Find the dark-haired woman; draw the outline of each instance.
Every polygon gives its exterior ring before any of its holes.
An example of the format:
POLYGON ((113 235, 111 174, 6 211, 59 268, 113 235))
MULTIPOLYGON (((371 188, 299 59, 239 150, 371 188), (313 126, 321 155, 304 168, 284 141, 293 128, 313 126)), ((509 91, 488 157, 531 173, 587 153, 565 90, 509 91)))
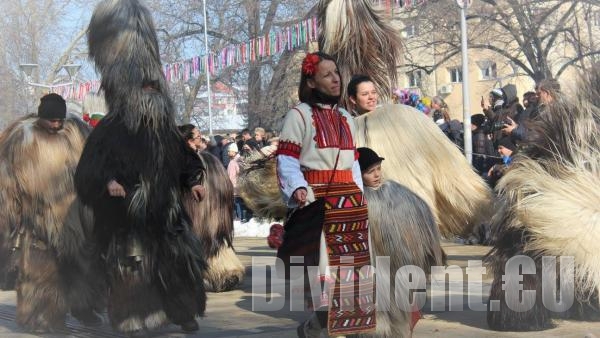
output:
POLYGON ((329 335, 344 335, 372 331, 375 327, 374 291, 368 294, 359 294, 359 289, 374 288, 373 272, 369 269, 370 261, 368 239, 368 218, 367 207, 362 195, 362 182, 354 140, 354 123, 349 113, 338 105, 342 84, 335 59, 326 54, 318 52, 309 54, 303 59, 299 96, 301 103, 287 113, 281 134, 277 154, 277 174, 284 197, 290 208, 302 208, 322 196, 325 200, 325 216, 320 243, 315 246, 319 252, 318 276, 307 276, 313 279, 318 277, 327 292, 317 296, 312 305, 314 311, 309 319, 298 327, 299 337, 319 337, 322 329, 327 327, 329 335), (367 267, 367 274, 358 274, 363 266, 367 267), (354 290, 341 292, 342 287, 354 290), (355 276, 341 276, 352 272, 355 276), (344 269, 339 269, 342 264, 344 269))
POLYGON ((378 94, 375 86, 370 77, 363 75, 354 75, 348 84, 347 91, 349 99, 352 105, 350 108, 354 113, 356 115, 361 115, 375 110, 378 103, 378 94))

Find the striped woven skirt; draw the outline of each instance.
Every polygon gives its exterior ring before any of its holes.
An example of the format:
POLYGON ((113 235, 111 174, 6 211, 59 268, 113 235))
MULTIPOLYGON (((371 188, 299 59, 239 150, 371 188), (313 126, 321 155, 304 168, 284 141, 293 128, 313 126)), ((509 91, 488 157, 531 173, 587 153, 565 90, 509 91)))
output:
POLYGON ((327 188, 322 186, 312 187, 316 198, 324 196, 327 189, 327 195, 325 199, 325 217, 323 229, 327 251, 329 270, 329 275, 327 279, 331 282, 328 295, 328 333, 332 335, 341 335, 374 331, 376 323, 374 270, 371 266, 370 261, 368 231, 368 213, 367 206, 362 193, 355 183, 334 183, 327 188))

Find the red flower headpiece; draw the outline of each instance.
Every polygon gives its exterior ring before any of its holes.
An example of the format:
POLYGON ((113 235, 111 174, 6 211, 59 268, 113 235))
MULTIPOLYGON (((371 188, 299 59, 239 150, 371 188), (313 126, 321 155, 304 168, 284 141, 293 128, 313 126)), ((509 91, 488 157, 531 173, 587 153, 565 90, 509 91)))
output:
POLYGON ((302 63, 302 73, 307 76, 313 76, 317 71, 317 66, 320 61, 320 57, 316 54, 312 53, 308 53, 310 54, 307 54, 302 63))

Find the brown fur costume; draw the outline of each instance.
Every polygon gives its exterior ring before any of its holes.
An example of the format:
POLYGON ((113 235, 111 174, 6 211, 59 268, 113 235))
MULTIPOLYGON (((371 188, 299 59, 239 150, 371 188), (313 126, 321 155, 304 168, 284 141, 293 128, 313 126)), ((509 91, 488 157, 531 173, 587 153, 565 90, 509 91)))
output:
MULTIPOLYGON (((393 86, 397 83, 397 68, 402 59, 403 51, 398 29, 392 25, 384 12, 373 7, 372 0, 321 0, 318 7, 319 29, 319 50, 333 56, 337 61, 341 77, 345 81, 349 81, 353 75, 360 74, 368 75, 376 86, 379 96, 384 101, 390 98, 393 86)), ((342 86, 342 102, 348 107, 346 88, 342 86)))
POLYGON ((600 287, 600 255, 597 250, 600 239, 600 191, 597 186, 600 179, 600 87, 600 66, 596 65, 578 90, 580 98, 559 97, 557 101, 543 107, 537 119, 532 122, 532 134, 536 135, 515 158, 509 169, 496 186, 499 198, 497 211, 493 219, 492 229, 494 249, 485 257, 493 272, 494 280, 490 293, 490 300, 500 300, 499 311, 488 311, 488 323, 492 329, 504 331, 528 331, 545 329, 553 326, 551 318, 556 316, 581 320, 600 319, 598 291, 600 287), (552 313, 542 304, 542 256, 573 256, 575 266, 574 287, 576 299, 570 309, 564 313, 552 313), (536 274, 523 275, 523 288, 538 291, 535 306, 527 311, 517 312, 508 308, 502 288, 502 281, 506 262, 515 255, 526 255, 532 258, 536 264, 536 274))
POLYGON ((5 130, 0 138, 0 238, 0 270, 16 270, 17 311, 16 320, 19 325, 30 331, 52 331, 63 328, 66 314, 71 309, 78 311, 95 306, 102 307, 102 280, 95 275, 86 238, 89 234, 90 214, 79 207, 73 183, 73 173, 79 159, 88 130, 84 122, 76 118, 66 119, 62 130, 53 135, 37 125, 38 117, 29 115, 15 122, 5 130))
POLYGON ((184 201, 185 207, 192 219, 194 232, 204 245, 204 252, 208 265, 204 275, 204 281, 207 291, 218 292, 229 291, 239 284, 244 278, 245 268, 235 253, 233 246, 233 186, 219 159, 207 152, 200 152, 200 157, 206 169, 206 177, 204 184, 206 191, 205 198, 199 203, 192 198, 191 194, 186 194, 184 201))

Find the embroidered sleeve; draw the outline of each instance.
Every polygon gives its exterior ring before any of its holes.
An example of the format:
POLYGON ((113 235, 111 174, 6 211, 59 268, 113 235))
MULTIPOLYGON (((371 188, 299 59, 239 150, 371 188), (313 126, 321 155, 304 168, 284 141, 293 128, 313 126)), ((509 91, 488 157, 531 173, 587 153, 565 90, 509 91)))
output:
POLYGON ((292 197, 293 193, 299 188, 308 188, 308 183, 304 178, 300 170, 300 165, 299 160, 293 157, 285 155, 277 155, 277 173, 279 185, 285 202, 290 207, 295 207, 296 204, 292 197))
POLYGON ((299 159, 302 147, 303 138, 306 131, 304 119, 299 111, 295 109, 292 109, 286 114, 282 130, 280 134, 280 140, 277 152, 277 155, 284 155, 293 157, 299 159))
POLYGON ((307 187, 308 185, 301 171, 299 159, 306 130, 305 120, 300 111, 296 109, 292 109, 286 115, 280 137, 280 141, 277 151, 277 173, 279 185, 284 198, 289 207, 296 203, 291 197, 295 190, 301 187, 307 187))

